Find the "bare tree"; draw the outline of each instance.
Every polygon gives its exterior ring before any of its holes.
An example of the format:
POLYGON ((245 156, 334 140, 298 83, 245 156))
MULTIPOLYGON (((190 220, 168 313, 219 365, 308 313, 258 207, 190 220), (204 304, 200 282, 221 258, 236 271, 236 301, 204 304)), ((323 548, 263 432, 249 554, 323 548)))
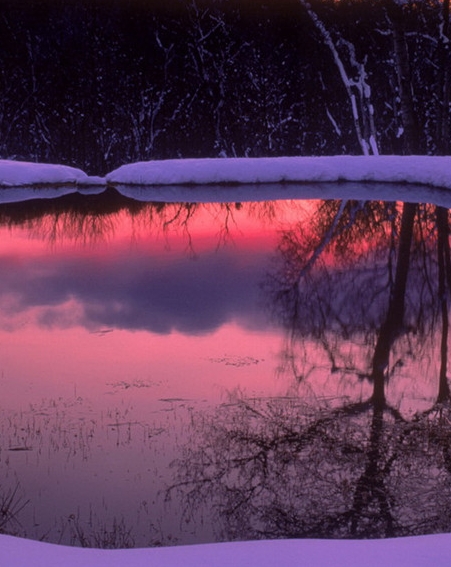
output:
POLYGON ((437 103, 438 107, 437 116, 437 141, 438 153, 445 155, 449 154, 450 148, 451 90, 451 44, 450 21, 450 0, 443 0, 439 28, 439 34, 437 60, 438 68, 437 93, 437 103))
POLYGON ((351 108, 354 130, 363 154, 367 155, 371 154, 378 155, 379 152, 374 117, 374 109, 371 98, 371 88, 368 82, 368 77, 365 67, 365 61, 358 61, 354 45, 340 36, 334 41, 332 34, 326 27, 307 0, 299 0, 304 7, 323 41, 331 53, 334 64, 339 74, 342 85, 346 91, 348 102, 351 108), (347 63, 351 70, 350 72, 346 70, 345 57, 347 63), (341 46, 343 53, 339 53, 341 46))

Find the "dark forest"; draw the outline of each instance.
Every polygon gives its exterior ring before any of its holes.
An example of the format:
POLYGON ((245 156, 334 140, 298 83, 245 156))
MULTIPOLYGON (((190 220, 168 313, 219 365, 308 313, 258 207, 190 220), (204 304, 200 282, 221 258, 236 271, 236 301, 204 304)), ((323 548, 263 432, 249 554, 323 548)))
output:
POLYGON ((141 160, 194 157, 366 154, 450 154, 450 53, 449 0, 398 1, 394 0, 327 0, 308 3, 304 0, 61 0, 0 0, 0 158, 61 163, 80 167, 92 174, 102 174, 122 164, 141 160))

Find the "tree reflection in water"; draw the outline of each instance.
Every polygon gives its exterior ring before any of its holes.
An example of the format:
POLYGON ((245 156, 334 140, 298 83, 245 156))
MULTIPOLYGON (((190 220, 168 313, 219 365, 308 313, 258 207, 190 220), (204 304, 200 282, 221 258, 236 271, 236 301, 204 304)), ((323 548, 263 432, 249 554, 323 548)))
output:
POLYGON ((213 417, 197 415, 193 423, 196 437, 177 463, 178 482, 168 490, 168 499, 175 493, 183 494, 188 517, 200 507, 213 505, 222 539, 317 537, 390 537, 451 531, 451 501, 450 394, 447 376, 448 352, 448 317, 451 280, 448 210, 427 205, 371 202, 331 201, 320 204, 308 225, 304 222, 282 234, 274 267, 263 286, 275 317, 287 329, 283 371, 292 373, 297 395, 278 399, 249 399, 237 395, 218 409, 213 417), (308 384, 322 374, 340 381, 367 382, 368 394, 353 400, 320 398, 307 400, 308 384), (436 397, 413 410, 403 406, 404 393, 399 386, 409 380, 413 389, 425 365, 437 366, 436 397))
POLYGON ((178 483, 168 491, 168 498, 175 492, 183 493, 188 518, 205 505, 215 510, 221 539, 286 538, 296 537, 361 538, 390 537, 449 531, 451 524, 451 511, 448 503, 451 496, 449 437, 449 422, 436 416, 422 416, 409 423, 379 408, 360 407, 335 409, 305 406, 297 398, 274 400, 238 400, 219 409, 212 419, 197 415, 195 422, 198 436, 193 445, 186 447, 184 457, 174 464, 178 470, 178 483))
MULTIPOLYGON (((309 217, 281 231, 279 244, 266 280, 262 283, 263 301, 285 334, 280 371, 291 377, 292 388, 288 396, 279 398, 250 398, 236 393, 211 413, 193 411, 181 457, 172 464, 177 479, 167 491, 167 498, 181 498, 185 521, 197 519, 199 512, 215 523, 218 540, 303 537, 387 537, 451 531, 451 419, 448 371, 449 299, 451 287, 451 263, 448 209, 416 203, 318 200, 309 217), (434 376, 433 395, 417 393, 417 384, 425 375, 434 376), (334 383, 336 394, 329 394, 334 383)), ((193 203, 137 203, 112 193, 107 213, 104 198, 85 200, 73 195, 66 209, 56 202, 35 202, 33 209, 16 205, 2 206, 0 224, 25 224, 53 243, 63 238, 86 244, 106 240, 115 227, 115 215, 126 209, 135 227, 166 234, 175 228, 186 235, 186 254, 196 256, 190 230, 202 205, 193 203)), ((218 247, 230 241, 240 203, 212 206, 217 226, 218 247)), ((247 207, 248 214, 273 222, 277 217, 277 203, 254 203, 247 207)))

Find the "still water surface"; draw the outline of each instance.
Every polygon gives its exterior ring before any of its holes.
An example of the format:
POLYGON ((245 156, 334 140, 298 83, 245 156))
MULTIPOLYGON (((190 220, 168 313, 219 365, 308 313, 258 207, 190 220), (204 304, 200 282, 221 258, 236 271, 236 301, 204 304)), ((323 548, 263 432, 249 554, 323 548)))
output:
POLYGON ((0 531, 48 541, 103 547, 166 545, 237 539, 285 537, 384 537, 451 530, 451 448, 448 373, 448 320, 451 273, 448 208, 425 203, 405 204, 400 200, 343 200, 337 187, 337 198, 324 200, 291 199, 256 202, 200 203, 139 202, 109 191, 103 195, 75 196, 0 206, 0 383, 3 391, 0 412, 0 531))

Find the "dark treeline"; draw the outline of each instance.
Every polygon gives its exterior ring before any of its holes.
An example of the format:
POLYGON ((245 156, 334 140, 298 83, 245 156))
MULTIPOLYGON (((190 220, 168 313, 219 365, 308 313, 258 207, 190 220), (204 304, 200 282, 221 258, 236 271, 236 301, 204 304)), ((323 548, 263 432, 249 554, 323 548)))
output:
POLYGON ((0 0, 0 157, 64 163, 80 167, 91 173, 101 174, 129 161, 178 157, 254 156, 398 153, 449 154, 450 86, 449 2, 436 0, 401 2, 393 0, 355 0, 308 2, 301 0, 0 0))

